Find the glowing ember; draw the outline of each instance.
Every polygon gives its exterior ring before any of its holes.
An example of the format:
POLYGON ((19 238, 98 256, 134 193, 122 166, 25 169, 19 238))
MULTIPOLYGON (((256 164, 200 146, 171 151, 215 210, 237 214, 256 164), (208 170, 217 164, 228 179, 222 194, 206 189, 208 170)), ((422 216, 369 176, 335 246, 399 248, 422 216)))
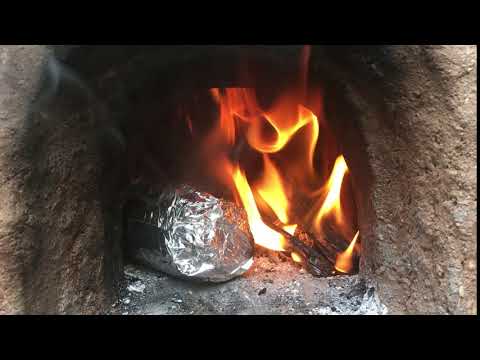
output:
POLYGON ((358 230, 354 238, 347 249, 342 253, 337 256, 335 267, 336 270, 343 273, 350 273, 353 268, 353 254, 355 246, 356 243, 359 236, 358 230))

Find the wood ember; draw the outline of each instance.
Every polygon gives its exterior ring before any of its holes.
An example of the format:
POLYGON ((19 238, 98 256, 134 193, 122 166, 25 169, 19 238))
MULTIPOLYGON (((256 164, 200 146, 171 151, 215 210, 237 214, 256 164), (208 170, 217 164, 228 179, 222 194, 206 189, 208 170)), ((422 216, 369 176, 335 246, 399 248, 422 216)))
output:
MULTIPOLYGON (((336 258, 338 253, 339 253, 344 250, 339 248, 329 241, 330 238, 323 234, 319 235, 321 236, 314 237, 314 247, 326 257, 331 264, 335 264, 336 258)), ((314 235, 309 235, 312 236, 314 235)))
POLYGON ((321 246, 321 247, 317 245, 317 240, 311 233, 307 232, 300 228, 297 228, 295 235, 301 242, 310 247, 315 248, 323 255, 317 259, 317 267, 321 268, 323 276, 331 276, 334 269, 334 267, 336 256, 335 250, 327 243, 327 246, 321 246))
MULTIPOLYGON (((340 274, 334 269, 338 254, 342 253, 346 248, 348 244, 346 240, 339 234, 335 230, 331 223, 325 222, 326 226, 327 232, 317 237, 299 227, 297 227, 294 237, 288 233, 280 226, 276 223, 264 218, 264 222, 273 229, 282 234, 288 242, 286 251, 290 254, 294 253, 302 258, 301 264, 304 268, 313 275, 319 277, 336 275, 340 274)), ((358 257, 354 257, 354 272, 358 271, 358 257)))
MULTIPOLYGON (((293 236, 288 233, 279 226, 273 223, 267 221, 266 224, 283 235, 288 242, 287 248, 286 250, 290 253, 294 253, 298 255, 302 258, 302 264, 308 272, 315 276, 326 276, 331 275, 334 262, 332 264, 325 255, 318 251, 312 246, 307 244, 312 244, 313 241, 309 235, 305 232, 302 236, 305 241, 305 244, 297 234, 293 236)), ((299 230, 300 234, 301 230, 299 230)))
POLYGON ((317 238, 317 243, 322 247, 329 247, 337 253, 344 251, 348 247, 349 243, 341 234, 338 228, 333 221, 327 218, 323 220, 322 225, 321 233, 317 238))

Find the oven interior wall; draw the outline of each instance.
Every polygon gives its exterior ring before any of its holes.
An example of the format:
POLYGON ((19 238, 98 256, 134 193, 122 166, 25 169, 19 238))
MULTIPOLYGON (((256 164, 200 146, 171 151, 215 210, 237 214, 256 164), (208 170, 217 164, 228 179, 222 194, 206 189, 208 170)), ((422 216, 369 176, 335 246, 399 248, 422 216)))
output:
POLYGON ((103 166, 99 150, 96 120, 92 115, 93 106, 75 77, 55 66, 49 60, 52 51, 42 46, 0 46, 0 118, 0 257, 0 314, 24 313, 33 314, 81 313, 92 314, 104 311, 114 294, 111 287, 106 286, 104 259, 105 259, 104 226, 100 190, 100 170, 103 166))
POLYGON ((373 215, 370 227, 364 232, 363 261, 364 274, 377 282, 377 288, 381 298, 393 313, 448 314, 476 313, 476 115, 476 46, 423 45, 419 46, 358 46, 332 48, 330 52, 332 69, 338 76, 339 81, 345 79, 353 102, 361 113, 360 122, 367 145, 368 160, 375 180, 368 201, 360 204, 371 207, 371 211, 362 213, 373 215))

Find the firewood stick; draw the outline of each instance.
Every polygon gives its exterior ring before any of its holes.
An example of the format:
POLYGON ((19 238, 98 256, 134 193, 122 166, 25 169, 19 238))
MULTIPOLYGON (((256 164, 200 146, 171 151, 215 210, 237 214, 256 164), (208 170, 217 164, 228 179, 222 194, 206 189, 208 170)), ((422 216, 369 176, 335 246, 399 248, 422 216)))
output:
POLYGON ((309 233, 308 234, 308 235, 314 238, 314 246, 317 250, 322 252, 329 261, 330 263, 334 264, 336 259, 337 254, 343 251, 344 250, 340 249, 333 244, 329 241, 330 237, 322 236, 316 237, 309 233))
MULTIPOLYGON (((287 252, 291 253, 294 252, 303 258, 302 264, 311 273, 315 275, 322 275, 322 271, 321 267, 318 263, 321 257, 323 258, 333 266, 335 265, 336 257, 336 252, 332 248, 319 246, 311 247, 304 244, 301 240, 285 231, 283 228, 276 224, 273 217, 263 214, 262 219, 265 224, 271 228, 284 236, 288 243, 287 252)), ((309 234, 309 236, 315 239, 315 237, 309 234)), ((314 245, 317 243, 314 240, 314 245)))
POLYGON ((297 237, 290 234, 280 227, 273 223, 267 220, 268 221, 264 221, 267 225, 284 236, 288 243, 286 251, 290 252, 290 253, 294 252, 299 255, 303 259, 302 263, 311 274, 319 276, 323 274, 322 269, 318 262, 320 258, 324 258, 333 265, 335 260, 331 261, 326 255, 319 251, 313 248, 307 246, 301 241, 297 237))
POLYGON ((336 225, 332 219, 327 218, 323 220, 321 228, 321 235, 316 238, 322 243, 322 246, 325 246, 326 243, 335 248, 336 252, 340 252, 344 251, 349 244, 349 241, 342 236, 339 232, 336 225))

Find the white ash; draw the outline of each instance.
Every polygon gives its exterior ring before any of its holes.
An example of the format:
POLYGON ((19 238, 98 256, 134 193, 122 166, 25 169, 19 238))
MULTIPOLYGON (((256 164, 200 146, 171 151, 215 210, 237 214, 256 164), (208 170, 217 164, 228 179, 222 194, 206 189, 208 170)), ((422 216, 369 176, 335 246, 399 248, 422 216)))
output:
POLYGON ((143 274, 142 270, 134 266, 130 265, 126 265, 124 268, 124 274, 127 279, 135 279, 137 280, 142 278, 143 274))
POLYGON ((128 285, 127 290, 131 292, 142 293, 144 292, 146 286, 140 281, 136 281, 133 283, 128 285))
POLYGON ((221 284, 202 284, 185 281, 166 276, 140 266, 128 265, 125 270, 125 282, 120 298, 130 298, 130 303, 121 302, 118 307, 112 309, 112 313, 147 314, 189 315, 202 314, 248 314, 341 315, 386 314, 387 310, 379 301, 373 286, 368 284, 357 276, 341 276, 326 278, 316 278, 306 272, 301 272, 299 266, 288 261, 279 261, 265 257, 257 257, 251 270, 242 276, 229 282, 221 284), (130 286, 141 282, 145 287, 143 292, 133 292, 128 290, 130 286))
POLYGON ((388 314, 388 310, 380 301, 377 294, 374 292, 374 288, 370 288, 372 291, 367 291, 364 295, 361 303, 359 307, 355 310, 348 306, 349 305, 345 306, 341 303, 336 307, 329 306, 325 307, 315 308, 311 310, 311 315, 384 315, 388 314))

